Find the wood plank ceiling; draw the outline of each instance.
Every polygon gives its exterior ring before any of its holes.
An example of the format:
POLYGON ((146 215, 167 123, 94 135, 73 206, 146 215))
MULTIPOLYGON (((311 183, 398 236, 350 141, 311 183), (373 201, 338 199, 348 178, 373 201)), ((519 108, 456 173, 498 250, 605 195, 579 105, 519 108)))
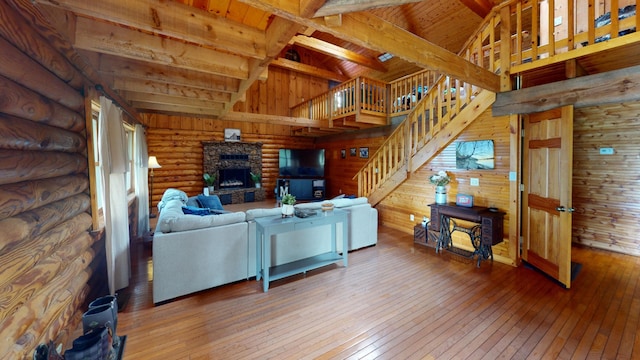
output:
POLYGON ((431 68, 453 74, 459 73, 487 86, 496 82, 479 68, 470 70, 464 60, 438 63, 426 63, 415 55, 417 49, 451 55, 459 50, 494 4, 489 0, 205 0, 102 0, 98 2, 82 0, 34 0, 35 5, 49 21, 101 75, 105 85, 116 91, 139 112, 146 112, 216 118, 238 117, 231 112, 234 104, 242 100, 245 92, 253 82, 266 78, 268 66, 277 66, 339 82, 361 75, 389 81, 424 68, 431 68), (391 38, 418 35, 400 47, 392 41, 376 41, 376 24, 388 25, 391 38), (314 64, 306 64, 286 59, 291 50, 313 52, 314 64), (377 57, 386 51, 392 53, 396 58, 382 64, 377 57), (347 23, 367 18, 369 24, 354 26, 347 23))

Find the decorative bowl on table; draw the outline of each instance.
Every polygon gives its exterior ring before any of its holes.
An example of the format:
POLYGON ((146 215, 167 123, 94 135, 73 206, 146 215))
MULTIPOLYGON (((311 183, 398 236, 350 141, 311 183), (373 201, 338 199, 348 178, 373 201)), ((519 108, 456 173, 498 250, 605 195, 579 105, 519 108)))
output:
POLYGON ((334 207, 333 203, 327 202, 325 202, 321 204, 321 210, 324 212, 332 211, 334 208, 334 207))

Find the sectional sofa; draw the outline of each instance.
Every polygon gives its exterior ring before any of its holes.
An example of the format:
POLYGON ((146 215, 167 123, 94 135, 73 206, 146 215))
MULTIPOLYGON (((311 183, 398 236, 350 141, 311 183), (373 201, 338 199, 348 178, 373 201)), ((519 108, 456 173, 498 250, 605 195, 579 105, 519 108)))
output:
MULTIPOLYGON (((153 302, 157 304, 188 294, 237 281, 249 279, 256 276, 256 236, 255 219, 264 216, 280 216, 281 208, 258 208, 240 212, 216 211, 215 215, 203 215, 184 214, 198 206, 194 198, 190 198, 182 191, 168 188, 159 204, 159 216, 153 240, 153 302)), ((330 226, 297 231, 280 235, 273 239, 271 265, 277 265, 326 252, 330 247, 330 226)), ((347 211, 349 227, 348 236, 349 251, 377 244, 378 213, 376 209, 370 206, 365 197, 351 199, 344 198, 324 201, 333 203, 335 207, 347 211)), ((295 205, 301 208, 320 209, 320 202, 295 205)), ((338 224, 338 244, 342 245, 341 224, 338 224)))

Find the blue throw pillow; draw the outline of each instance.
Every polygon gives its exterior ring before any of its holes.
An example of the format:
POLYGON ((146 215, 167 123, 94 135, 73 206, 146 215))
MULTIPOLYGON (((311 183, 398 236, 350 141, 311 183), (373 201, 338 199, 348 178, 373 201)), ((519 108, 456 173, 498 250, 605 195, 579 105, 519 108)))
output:
POLYGON ((189 206, 183 206, 182 209, 184 214, 198 215, 202 216, 206 215, 210 215, 209 209, 205 208, 201 208, 189 206))
POLYGON ((221 202, 218 196, 216 195, 208 196, 202 195, 198 195, 197 200, 200 205, 200 207, 215 210, 224 210, 222 206, 221 202))

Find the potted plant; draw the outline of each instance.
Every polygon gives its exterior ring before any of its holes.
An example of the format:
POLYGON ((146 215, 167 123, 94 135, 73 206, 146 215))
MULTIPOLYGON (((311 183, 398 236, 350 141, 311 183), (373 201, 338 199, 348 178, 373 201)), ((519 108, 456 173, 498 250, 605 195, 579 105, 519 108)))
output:
POLYGON ((285 217, 289 217, 293 216, 294 212, 294 206, 296 202, 296 197, 291 194, 287 194, 282 197, 282 216, 285 217))
POLYGON ((214 190, 214 186, 216 179, 216 174, 211 175, 207 173, 203 174, 203 178, 207 186, 208 187, 204 189, 209 193, 204 195, 208 195, 213 194, 214 190))
POLYGON ((250 174, 251 178, 254 183, 256 188, 260 188, 261 186, 261 175, 260 173, 256 173, 250 172, 250 174))

